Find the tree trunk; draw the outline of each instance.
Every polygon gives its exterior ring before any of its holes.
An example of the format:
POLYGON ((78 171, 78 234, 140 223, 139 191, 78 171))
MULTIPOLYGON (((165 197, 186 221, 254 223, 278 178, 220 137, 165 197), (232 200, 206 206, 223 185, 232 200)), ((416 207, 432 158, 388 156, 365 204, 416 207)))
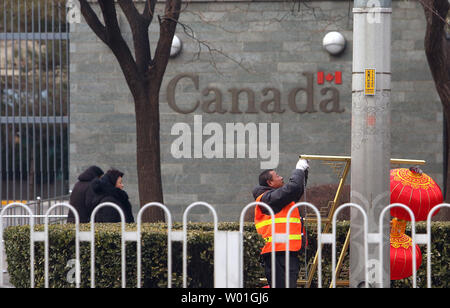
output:
MULTIPOLYGON (((97 1, 103 16, 104 25, 100 20, 88 0, 79 0, 81 12, 89 26, 94 32, 112 51, 117 59, 134 99, 136 119, 137 166, 139 195, 141 207, 150 202, 158 202, 163 203, 163 196, 160 161, 160 153, 159 92, 170 55, 170 50, 181 8, 181 0, 165 0, 164 16, 159 16, 160 28, 160 35, 155 52, 154 59, 151 58, 148 29, 153 17, 156 0, 147 0, 142 15, 136 8, 132 0, 118 0, 117 2, 125 14, 132 31, 135 54, 135 60, 122 34, 117 17, 115 1, 97 1)), ((151 207, 144 212, 142 222, 151 222, 164 221, 164 211, 158 207, 151 207)))
MULTIPOLYGON (((139 190, 139 195, 141 207, 150 202, 157 202, 164 203, 163 196, 160 161, 160 136, 159 132, 160 128, 159 116, 159 92, 151 86, 147 94, 144 94, 135 100, 137 151, 137 167, 139 190)), ((158 207, 151 207, 144 212, 142 222, 156 222, 165 220, 164 211, 158 207)))
POLYGON ((444 108, 445 118, 448 120, 443 124, 446 125, 447 133, 447 140, 444 144, 445 147, 446 145, 446 149, 447 157, 444 157, 447 163, 447 170, 445 170, 446 174, 446 183, 443 184, 447 186, 445 190, 446 194, 444 197, 444 202, 449 203, 450 201, 450 167, 449 169, 450 163, 450 141, 448 140, 450 131, 450 108, 444 108))
MULTIPOLYGON (((420 0, 423 6, 427 24, 426 34, 424 42, 427 59, 433 78, 437 92, 440 98, 445 116, 447 120, 447 136, 449 136, 450 130, 450 102, 450 42, 446 37, 445 27, 450 5, 447 0, 420 0)), ((445 202, 450 202, 450 150, 449 152, 450 141, 447 137, 447 157, 443 158, 447 160, 447 170, 443 171, 447 174, 446 189, 446 195, 444 198, 445 202)))

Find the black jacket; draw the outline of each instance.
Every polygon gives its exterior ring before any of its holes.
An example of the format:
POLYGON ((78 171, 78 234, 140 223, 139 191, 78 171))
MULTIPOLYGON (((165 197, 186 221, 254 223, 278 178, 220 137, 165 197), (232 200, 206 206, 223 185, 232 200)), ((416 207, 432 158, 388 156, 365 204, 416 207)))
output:
MULTIPOLYGON (((83 172, 78 178, 79 181, 75 184, 72 190, 69 203, 77 210, 79 217, 81 223, 87 223, 90 221, 90 217, 92 210, 90 206, 94 193, 90 185, 91 181, 98 178, 103 172, 102 170, 97 167, 93 166, 83 172)), ((67 222, 70 223, 75 223, 75 219, 72 211, 69 211, 67 222)))
MULTIPOLYGON (((93 209, 97 206, 102 203, 109 202, 113 203, 119 206, 122 210, 125 216, 125 223, 134 223, 134 218, 132 212, 132 207, 129 201, 128 195, 125 191, 115 187, 107 178, 107 174, 100 179, 94 180, 91 184, 93 190, 95 195, 91 203, 93 209)), ((95 218, 95 222, 114 223, 121 221, 119 212, 115 208, 108 206, 109 207, 104 207, 97 212, 95 218)))
MULTIPOLYGON (((294 169, 288 182, 281 187, 277 189, 272 188, 268 186, 264 186, 258 185, 253 190, 253 196, 255 200, 259 196, 264 193, 261 202, 263 202, 270 206, 276 215, 281 210, 286 206, 292 202, 298 202, 304 193, 304 189, 306 185, 308 171, 304 171, 296 169, 294 169)), ((268 211, 264 207, 260 207, 263 213, 269 215, 268 211)))

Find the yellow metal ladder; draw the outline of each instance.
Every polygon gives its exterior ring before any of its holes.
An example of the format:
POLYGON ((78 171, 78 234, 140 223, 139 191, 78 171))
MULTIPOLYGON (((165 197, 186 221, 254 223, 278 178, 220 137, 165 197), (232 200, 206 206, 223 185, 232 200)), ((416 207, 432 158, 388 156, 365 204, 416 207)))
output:
MULTIPOLYGON (((333 201, 329 202, 329 206, 328 217, 320 219, 326 224, 322 229, 322 233, 329 233, 332 223, 332 219, 339 202, 347 176, 350 170, 351 162, 351 156, 334 156, 312 155, 301 155, 300 158, 310 160, 317 160, 327 162, 344 164, 344 167, 339 176, 339 183, 333 201)), ((313 262, 309 265, 309 272, 307 267, 305 270, 307 273, 307 279, 300 279, 296 282, 298 286, 304 286, 308 289, 311 285, 318 266, 318 252, 316 252, 313 262)), ((345 256, 349 247, 350 239, 350 228, 347 233, 346 238, 335 269, 336 277, 338 278, 341 272, 345 256)), ((404 164, 423 165, 427 162, 423 160, 397 159, 391 159, 391 164, 404 164)), ((336 286, 349 286, 349 281, 347 280, 336 280, 336 286)), ((317 218, 307 218, 305 222, 317 222, 317 218)), ((331 282, 329 287, 332 287, 331 282)))

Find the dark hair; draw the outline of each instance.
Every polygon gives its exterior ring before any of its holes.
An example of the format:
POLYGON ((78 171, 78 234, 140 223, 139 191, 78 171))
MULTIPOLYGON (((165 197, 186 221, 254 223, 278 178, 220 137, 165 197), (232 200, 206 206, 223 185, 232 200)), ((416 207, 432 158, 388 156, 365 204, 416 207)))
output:
POLYGON ((104 173, 104 171, 99 167, 94 165, 90 167, 89 166, 89 170, 93 171, 98 177, 102 176, 104 173))
POLYGON ((111 169, 106 172, 106 173, 103 177, 108 179, 113 186, 115 186, 116 182, 119 177, 123 177, 124 175, 124 173, 116 169, 111 169))
POLYGON ((267 182, 267 181, 272 180, 272 174, 270 172, 275 170, 271 169, 265 169, 259 176, 259 185, 264 186, 269 186, 267 182))

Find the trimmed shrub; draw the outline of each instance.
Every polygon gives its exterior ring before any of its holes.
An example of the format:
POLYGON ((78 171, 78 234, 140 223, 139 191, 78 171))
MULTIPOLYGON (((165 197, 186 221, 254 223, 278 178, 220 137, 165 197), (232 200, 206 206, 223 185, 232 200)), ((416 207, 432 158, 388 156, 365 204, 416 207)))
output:
MULTIPOLYGON (((213 223, 190 223, 188 229, 188 287, 213 288, 214 251, 213 246, 213 223)), ((115 288, 121 286, 121 256, 120 245, 121 233, 120 224, 96 224, 96 288, 115 288)), ((165 224, 142 224, 142 286, 154 288, 167 287, 167 230, 165 224)), ((74 273, 70 260, 75 258, 75 236, 74 225, 49 225, 50 248, 49 253, 49 287, 70 288, 75 286, 71 279, 74 273)), ((29 226, 7 227, 4 235, 10 281, 16 287, 30 287, 29 226)), ((449 259, 449 244, 445 241, 450 235, 450 223, 432 223, 432 267, 433 287, 450 287, 449 259)), ((246 288, 261 287, 264 283, 259 279, 265 277, 259 254, 264 240, 257 234, 252 222, 244 226, 244 284, 246 288)), ((137 274, 136 263, 136 242, 126 242, 126 275, 127 287, 135 287, 137 274)), ((172 247, 172 287, 182 287, 182 242, 173 242, 172 247)), ((90 287, 90 243, 82 242, 80 246, 81 272, 81 287, 90 287)), ((44 244, 40 242, 35 244, 35 287, 44 287, 44 244)), ((309 236, 309 247, 299 256, 302 264, 314 257, 316 250, 316 226, 311 224, 308 228, 309 236)), ((323 287, 327 287, 331 280, 331 245, 323 245, 323 287)), ((349 227, 349 222, 340 222, 337 227, 337 254, 339 255, 349 227)), ((426 287, 426 249, 422 247, 424 261, 417 274, 418 287, 426 287)), ((239 223, 219 223, 219 230, 239 231, 239 223)), ((391 287, 412 287, 412 278, 392 282, 391 287)), ((340 279, 348 280, 348 258, 347 256, 340 279)), ((426 225, 418 222, 416 233, 426 233, 426 225)), ((79 231, 90 231, 90 224, 82 224, 79 231)), ((136 231, 136 224, 129 224, 126 231, 136 231)), ((175 223, 172 230, 182 230, 182 224, 175 223)), ((36 231, 44 231, 43 226, 36 226, 36 231)), ((312 286, 317 286, 317 274, 312 286)))
MULTIPOLYGON (((95 236, 96 287, 103 288, 113 288, 121 286, 121 232, 120 224, 96 224, 95 236)), ((190 224, 188 228, 188 287, 213 287, 213 257, 214 253, 213 242, 214 237, 212 224, 190 224)), ((165 224, 142 224, 142 287, 167 287, 167 229, 165 224)), ((70 283, 74 265, 67 266, 69 261, 75 259, 75 230, 74 225, 49 225, 49 286, 61 288, 75 287, 75 283, 70 283)), ((5 229, 4 236, 10 281, 15 287, 26 288, 30 286, 30 257, 29 226, 18 226, 5 229)), ((262 268, 259 264, 259 252, 264 242, 258 235, 252 224, 247 224, 245 228, 244 243, 244 267, 252 270, 244 272, 244 280, 252 282, 259 282, 258 278, 263 276, 262 268)), ((136 242, 126 242, 126 275, 127 287, 135 287, 137 283, 136 248, 136 242)), ((172 287, 182 287, 182 242, 172 242, 172 287)), ((90 242, 80 242, 81 287, 90 287, 90 242)), ((35 287, 44 287, 44 242, 35 243, 35 287)), ((239 230, 238 224, 224 223, 219 226, 219 230, 239 230)), ((80 224, 80 231, 90 231, 90 224, 80 224)), ((127 231, 136 231, 136 224, 127 224, 127 231)), ((182 230, 182 225, 175 223, 172 230, 182 230)), ((36 226, 35 231, 44 231, 44 226, 36 226)), ((249 283, 247 287, 254 287, 258 285, 249 283)))

